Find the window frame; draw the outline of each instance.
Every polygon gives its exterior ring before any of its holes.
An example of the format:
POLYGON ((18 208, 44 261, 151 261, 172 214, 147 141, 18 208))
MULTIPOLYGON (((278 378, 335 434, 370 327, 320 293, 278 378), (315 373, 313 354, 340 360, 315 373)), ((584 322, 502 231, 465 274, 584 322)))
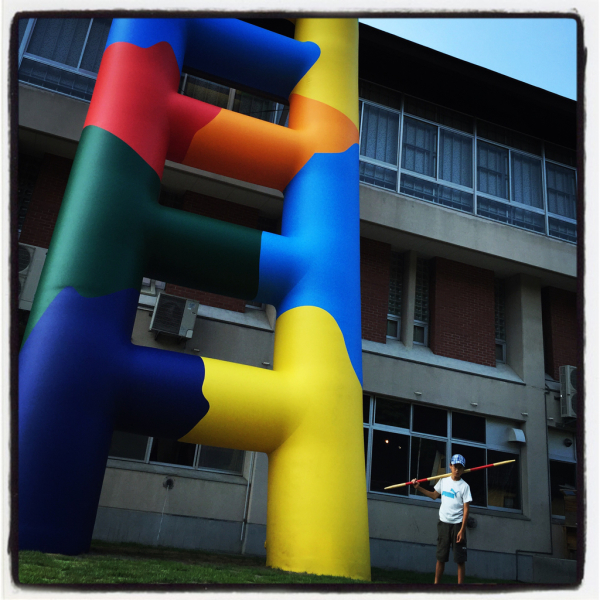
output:
MULTIPOLYGON (((364 106, 370 105, 397 115, 399 119, 399 130, 397 152, 397 164, 393 165, 374 159, 360 155, 360 161, 395 173, 396 182, 394 189, 360 180, 362 184, 392 191, 396 193, 456 210, 479 217, 570 243, 577 243, 577 231, 560 234, 555 230, 552 234, 549 219, 561 221, 569 225, 577 225, 577 220, 550 212, 548 205, 548 191, 546 171, 548 163, 573 171, 575 175, 575 186, 577 187, 577 168, 545 157, 545 141, 535 138, 530 138, 539 143, 541 152, 539 154, 498 142, 478 133, 478 119, 465 115, 472 123, 471 133, 406 111, 406 94, 398 92, 400 96, 400 108, 394 108, 366 98, 359 97, 359 154, 362 135, 364 106), (435 178, 402 167, 404 129, 406 117, 437 127, 435 178), (472 139, 472 188, 442 179, 440 175, 441 164, 440 157, 442 131, 472 139), (478 144, 481 142, 507 150, 508 166, 507 199, 478 190, 478 144), (541 170, 541 196, 542 208, 518 202, 513 198, 514 178, 512 164, 515 157, 520 155, 538 162, 541 170), (436 186, 443 186, 468 194, 472 197, 472 209, 464 202, 450 204, 439 201, 439 187, 435 191, 435 198, 431 199, 400 191, 403 175, 410 176, 436 186), (510 219, 506 222, 478 212, 478 196, 492 202, 499 202, 526 214, 510 212, 510 219), (528 211, 544 218, 542 222, 537 223, 527 218, 528 211)), ((573 150, 552 144, 558 148, 570 153, 573 150)), ((515 135, 524 135, 515 131, 515 135)), ((497 126, 490 122, 492 128, 497 126)))
MULTIPOLYGON (((202 444, 189 444, 195 446, 193 462, 192 466, 150 460, 151 451, 155 436, 147 436, 145 453, 143 459, 128 458, 111 455, 109 454, 108 458, 114 460, 134 462, 141 464, 164 466, 174 468, 179 468, 197 472, 207 472, 224 474, 229 475, 243 475, 245 456, 246 453, 243 450, 242 463, 239 471, 233 471, 207 467, 198 466, 202 444)), ((119 433, 128 433, 121 431, 119 433)))
POLYGON ((408 461, 408 468, 409 478, 414 475, 410 473, 412 458, 412 438, 420 438, 445 443, 446 451, 446 470, 449 469, 449 458, 452 456, 452 444, 468 445, 469 447, 483 449, 487 460, 489 450, 515 455, 519 469, 517 476, 520 508, 516 509, 489 505, 488 498, 489 487, 487 469, 483 473, 485 477, 486 506, 470 504, 478 509, 514 514, 523 514, 523 497, 521 455, 520 448, 515 448, 496 443, 487 434, 489 419, 485 416, 486 442, 477 442, 452 436, 452 420, 454 412, 460 414, 464 411, 455 410, 451 408, 422 404, 398 398, 391 398, 376 394, 364 392, 363 397, 369 397, 369 423, 363 422, 363 430, 367 430, 366 474, 367 492, 373 496, 425 502, 437 502, 425 496, 413 494, 408 490, 406 495, 401 495, 388 492, 371 490, 371 483, 373 448, 373 431, 379 431, 408 436, 409 440, 408 461), (446 437, 442 436, 414 431, 414 406, 421 406, 446 411, 446 437), (404 428, 375 422, 376 404, 378 398, 387 401, 396 401, 410 406, 409 428, 404 428))

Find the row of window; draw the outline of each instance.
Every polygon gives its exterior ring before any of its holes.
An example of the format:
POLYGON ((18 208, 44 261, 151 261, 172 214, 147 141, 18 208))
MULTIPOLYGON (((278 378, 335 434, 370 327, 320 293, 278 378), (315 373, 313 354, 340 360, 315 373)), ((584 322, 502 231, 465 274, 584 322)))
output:
POLYGON ((142 463, 175 466, 196 470, 200 469, 225 473, 242 474, 244 452, 242 451, 202 445, 196 445, 160 438, 155 438, 141 435, 115 431, 112 440, 108 457, 130 460, 142 463))
POLYGON ((576 241, 576 183, 575 158, 572 152, 508 131, 388 90, 383 95, 379 87, 361 81, 360 122, 360 178, 363 182, 421 199, 572 242, 576 241), (385 107, 375 102, 386 103, 385 107))
MULTIPOLYGON (((464 478, 471 488, 474 506, 521 513, 522 505, 520 486, 520 450, 508 438, 508 431, 517 424, 469 414, 372 396, 365 394, 363 398, 364 444, 365 464, 368 489, 371 493, 430 500, 411 486, 386 490, 387 486, 405 482, 415 478, 421 479, 448 473, 448 457, 458 453, 465 456, 468 468, 509 460, 516 460, 510 464, 466 474, 464 478)), ((116 431, 113 435, 109 457, 145 463, 224 473, 242 474, 244 451, 196 445, 116 431)), ((560 460, 550 460, 550 470, 552 515, 564 516, 563 490, 576 488, 576 463, 561 456, 560 460)))
POLYGON ((368 491, 376 493, 430 500, 411 486, 385 490, 387 486, 405 482, 415 478, 421 479, 447 473, 449 469, 449 457, 459 452, 466 458, 468 468, 513 459, 517 462, 495 469, 488 469, 466 474, 464 478, 471 488, 474 506, 513 511, 521 511, 520 472, 520 449, 508 440, 508 429, 517 425, 479 416, 377 397, 364 394, 363 401, 364 440, 368 491))
MULTIPOLYGON (((571 242, 576 242, 576 184, 575 157, 572 151, 531 138, 360 80, 360 181, 424 200, 571 242)), ((20 19, 19 24, 19 81, 90 101, 112 19, 20 19)), ((183 73, 179 92, 217 106, 285 126, 288 118, 287 106, 183 73)), ((420 331, 418 336, 426 336, 426 331, 420 331)))

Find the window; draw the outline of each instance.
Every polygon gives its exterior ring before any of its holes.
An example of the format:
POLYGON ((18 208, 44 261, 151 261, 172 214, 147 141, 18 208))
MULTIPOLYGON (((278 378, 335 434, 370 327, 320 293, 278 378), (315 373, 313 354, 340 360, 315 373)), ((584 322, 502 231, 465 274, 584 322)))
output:
POLYGON ((108 36, 112 19, 98 18, 91 19, 77 18, 62 19, 56 18, 42 18, 19 21, 19 29, 20 51, 19 76, 20 81, 84 100, 90 101, 95 85, 95 81, 108 36))
POLYGON ((289 107, 258 96, 206 80, 184 72, 181 77, 179 93, 212 105, 283 126, 287 126, 289 107))
POLYGON ((476 120, 457 112, 360 80, 359 84, 360 142, 360 180, 365 183, 496 221, 570 242, 577 242, 576 214, 576 175, 574 154, 571 150, 547 143, 493 124, 476 120))
POLYGON ((220 448, 204 445, 197 445, 159 438, 154 438, 137 434, 114 431, 109 453, 109 458, 124 459, 153 464, 172 465, 197 470, 207 470, 226 473, 242 474, 244 451, 220 448))
POLYGON ((402 306, 402 293, 404 269, 404 257, 401 253, 392 252, 390 264, 390 275, 388 305, 387 332, 387 337, 393 339, 400 339, 400 325, 402 306))
POLYGON ((567 431, 550 428, 548 432, 549 468, 552 513, 553 517, 565 517, 565 496, 576 491, 577 485, 576 442, 575 435, 567 431))
POLYGON ((414 335, 413 339, 414 343, 427 346, 428 342, 429 304, 429 261, 422 258, 418 257, 417 262, 416 290, 415 303, 414 330, 414 335))
POLYGON ((385 487, 410 480, 414 477, 421 479, 447 473, 449 468, 448 457, 456 453, 462 453, 467 461, 467 468, 508 460, 517 462, 495 469, 486 469, 465 475, 465 480, 470 485, 473 497, 473 505, 503 511, 521 512, 519 451, 507 441, 507 430, 516 424, 470 414, 363 394, 363 409, 365 456, 368 491, 400 497, 411 497, 429 501, 427 497, 410 486, 385 491, 385 487))
POLYGON ((505 288, 504 281, 499 279, 495 279, 495 333, 496 355, 496 361, 502 363, 506 363, 506 334, 505 311, 505 288))

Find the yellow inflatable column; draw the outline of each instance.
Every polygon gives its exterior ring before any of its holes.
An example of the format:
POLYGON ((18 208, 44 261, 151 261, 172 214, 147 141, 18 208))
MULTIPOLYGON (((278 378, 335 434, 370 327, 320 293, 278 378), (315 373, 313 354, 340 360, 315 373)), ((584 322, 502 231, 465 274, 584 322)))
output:
MULTIPOLYGON (((293 432, 280 446, 269 454, 267 537, 267 565, 285 570, 342 576, 370 581, 370 559, 362 421, 362 388, 348 354, 343 333, 334 317, 324 309, 313 306, 298 306, 284 312, 277 320, 275 339, 274 370, 286 379, 286 394, 281 403, 297 406, 293 432)), ((296 39, 316 42, 322 50, 319 60, 295 88, 291 100, 290 125, 294 122, 317 128, 323 138, 339 134, 327 120, 314 122, 325 111, 313 109, 320 104, 334 108, 347 118, 347 126, 357 136, 358 104, 357 60, 358 50, 358 22, 350 19, 298 19, 296 23, 296 39), (293 113, 294 109, 304 114, 293 113)))

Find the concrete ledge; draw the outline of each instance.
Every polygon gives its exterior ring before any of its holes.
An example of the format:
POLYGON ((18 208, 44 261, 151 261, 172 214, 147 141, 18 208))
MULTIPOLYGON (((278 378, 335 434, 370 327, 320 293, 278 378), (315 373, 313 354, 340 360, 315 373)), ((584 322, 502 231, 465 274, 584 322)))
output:
POLYGON ((241 554, 241 522, 215 520, 146 512, 103 507, 99 507, 92 537, 98 540, 114 542, 127 542, 155 546, 163 546, 241 554))

